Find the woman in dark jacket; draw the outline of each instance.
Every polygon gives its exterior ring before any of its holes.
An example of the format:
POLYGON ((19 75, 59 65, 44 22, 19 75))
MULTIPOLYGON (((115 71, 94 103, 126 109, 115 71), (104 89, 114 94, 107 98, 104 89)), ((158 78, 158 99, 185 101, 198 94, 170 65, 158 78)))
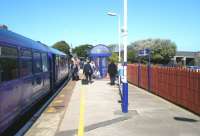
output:
POLYGON ((117 73, 117 67, 114 62, 111 62, 108 66, 108 71, 110 78, 111 85, 115 85, 115 81, 117 73))
POLYGON ((83 70, 83 74, 85 74, 86 80, 90 82, 91 84, 92 82, 92 77, 93 71, 89 61, 88 61, 86 65, 85 63, 83 70))

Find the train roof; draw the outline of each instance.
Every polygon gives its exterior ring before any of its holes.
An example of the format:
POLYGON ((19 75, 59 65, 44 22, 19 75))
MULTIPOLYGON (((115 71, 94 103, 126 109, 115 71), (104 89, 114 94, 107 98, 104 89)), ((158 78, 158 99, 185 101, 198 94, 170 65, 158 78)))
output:
POLYGON ((49 48, 50 50, 53 54, 62 55, 66 56, 66 54, 54 48, 50 47, 49 48))
POLYGON ((46 46, 43 44, 39 42, 37 42, 31 39, 25 37, 21 35, 5 29, 0 29, 0 42, 3 43, 7 44, 16 45, 27 48, 30 48, 42 51, 48 52, 51 50, 47 47, 49 46, 46 46))

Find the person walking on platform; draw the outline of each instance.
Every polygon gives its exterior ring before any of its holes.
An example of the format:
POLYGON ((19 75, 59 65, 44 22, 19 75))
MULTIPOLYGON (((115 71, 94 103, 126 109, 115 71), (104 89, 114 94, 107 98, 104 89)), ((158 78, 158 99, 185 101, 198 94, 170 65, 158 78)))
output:
POLYGON ((96 67, 94 61, 91 61, 90 63, 92 70, 92 78, 95 78, 96 67))
POLYGON ((110 78, 110 83, 111 85, 115 85, 115 81, 117 73, 117 68, 116 64, 112 61, 108 66, 108 71, 110 78))
POLYGON ((78 72, 79 74, 79 69, 78 64, 74 64, 73 70, 72 79, 78 81, 79 79, 79 75, 78 72))
POLYGON ((88 60, 86 65, 85 63, 83 70, 83 74, 84 74, 88 83, 88 80, 91 84, 92 82, 92 77, 93 71, 89 61, 88 60))
POLYGON ((70 64, 70 68, 72 73, 72 80, 77 81, 79 80, 79 67, 77 62, 74 61, 76 60, 71 60, 70 64))

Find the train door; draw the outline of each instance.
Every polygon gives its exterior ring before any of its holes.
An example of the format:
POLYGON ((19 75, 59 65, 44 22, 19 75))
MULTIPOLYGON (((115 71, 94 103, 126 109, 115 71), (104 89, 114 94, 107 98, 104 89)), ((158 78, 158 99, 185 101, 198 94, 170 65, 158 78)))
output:
POLYGON ((69 58, 70 57, 66 56, 65 61, 65 66, 67 77, 69 73, 69 58))
POLYGON ((60 74, 59 76, 60 71, 59 66, 59 56, 57 55, 55 55, 55 82, 56 84, 59 80, 59 78, 60 74))
POLYGON ((34 75, 33 84, 33 91, 34 95, 38 95, 36 94, 40 92, 38 91, 41 91, 43 86, 43 79, 42 70, 42 66, 41 53, 36 51, 34 51, 33 54, 33 71, 34 75))
POLYGON ((55 71, 54 64, 55 66, 53 59, 54 61, 53 57, 53 54, 49 53, 48 54, 48 60, 49 64, 50 78, 50 90, 53 91, 54 89, 54 69, 55 71))
POLYGON ((21 48, 20 53, 20 61, 19 59, 20 67, 20 78, 22 82, 21 86, 22 96, 22 97, 21 101, 22 107, 26 108, 26 105, 30 103, 32 94, 33 92, 32 83, 33 85, 34 81, 32 69, 33 62, 32 61, 32 53, 31 49, 23 48, 21 48))
POLYGON ((42 65, 43 79, 43 88, 45 91, 49 91, 50 89, 50 75, 49 66, 49 62, 48 58, 47 53, 42 53, 42 65))

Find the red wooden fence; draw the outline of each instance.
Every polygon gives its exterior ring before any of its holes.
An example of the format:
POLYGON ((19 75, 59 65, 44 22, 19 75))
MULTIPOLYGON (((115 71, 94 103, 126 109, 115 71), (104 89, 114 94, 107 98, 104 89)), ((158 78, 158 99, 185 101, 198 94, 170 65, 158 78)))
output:
POLYGON ((131 64, 133 65, 129 65, 127 71, 128 75, 127 73, 127 76, 129 80, 128 81, 133 84, 136 85, 138 85, 138 66, 135 64, 131 64))
POLYGON ((138 79, 140 79, 139 84, 140 82, 139 87, 146 89, 148 89, 148 72, 147 74, 148 71, 146 66, 142 65, 140 69, 141 70, 140 73, 141 77, 140 75, 141 78, 138 79))
POLYGON ((200 115, 200 72, 189 70, 191 69, 178 68, 164 67, 152 66, 150 70, 150 77, 148 80, 148 67, 144 65, 143 64, 140 68, 138 65, 134 64, 129 64, 128 67, 128 74, 127 72, 129 82, 142 88, 146 89, 150 88, 151 92, 168 100, 178 105, 180 105, 200 115), (150 81, 150 86, 148 83, 149 79, 150 81))

